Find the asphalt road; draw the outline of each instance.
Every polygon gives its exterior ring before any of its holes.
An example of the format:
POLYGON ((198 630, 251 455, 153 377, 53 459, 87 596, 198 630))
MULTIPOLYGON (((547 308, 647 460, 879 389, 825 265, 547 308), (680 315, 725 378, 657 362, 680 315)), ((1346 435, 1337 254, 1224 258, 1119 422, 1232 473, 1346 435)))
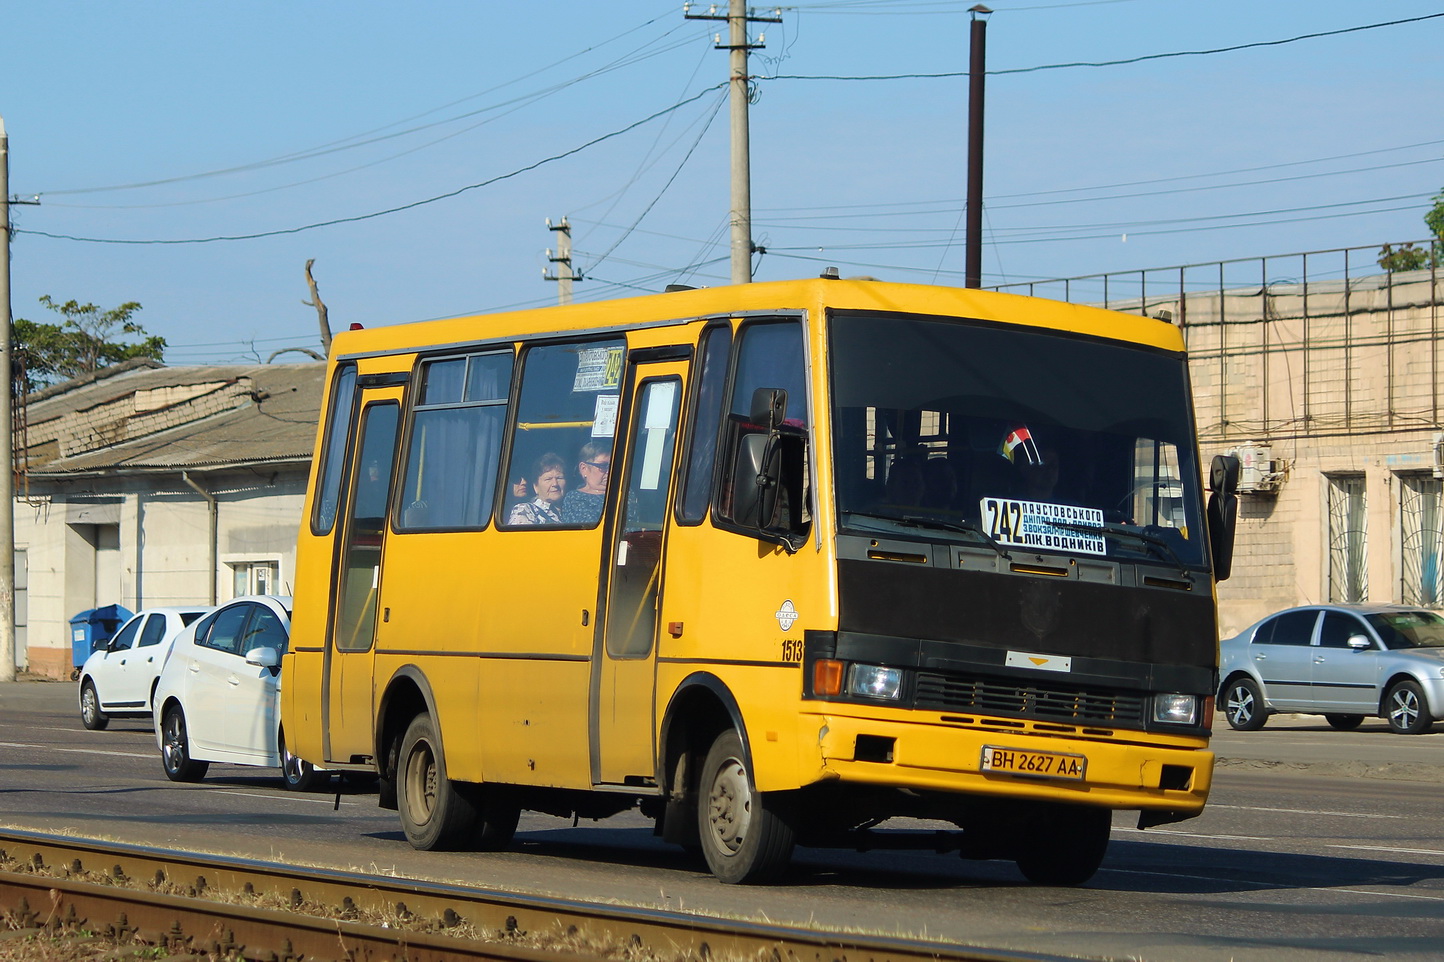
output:
POLYGON ((1030 887, 1010 862, 971 862, 931 853, 799 851, 786 884, 765 888, 721 886, 684 853, 651 837, 649 822, 632 813, 581 827, 548 816, 525 815, 512 851, 492 854, 416 853, 404 842, 394 813, 377 809, 373 793, 346 785, 339 796, 289 794, 271 772, 215 764, 200 785, 176 785, 165 780, 149 723, 115 720, 104 733, 82 729, 71 683, 0 683, 0 824, 42 831, 63 831, 171 848, 228 853, 284 862, 425 877, 526 892, 949 941, 1070 957, 1168 960, 1444 959, 1443 734, 1393 736, 1380 721, 1346 734, 1304 716, 1276 718, 1260 733, 1232 733, 1219 717, 1214 746, 1221 758, 1207 812, 1193 821, 1139 832, 1128 815, 1117 815, 1110 852, 1096 878, 1080 888, 1030 887))

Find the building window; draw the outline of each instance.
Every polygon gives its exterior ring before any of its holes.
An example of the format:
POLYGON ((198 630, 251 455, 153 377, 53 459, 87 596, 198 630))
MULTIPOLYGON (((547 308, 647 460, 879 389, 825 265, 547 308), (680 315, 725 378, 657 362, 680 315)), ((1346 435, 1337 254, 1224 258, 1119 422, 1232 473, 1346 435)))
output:
POLYGON ((271 560, 229 563, 232 570, 232 597, 260 594, 274 594, 279 574, 279 562, 271 560))
POLYGON ((1400 475, 1401 488, 1400 501, 1402 564, 1401 600, 1406 604, 1434 607, 1444 606, 1444 543, 1444 510, 1440 509, 1444 496, 1444 481, 1425 474, 1400 475))
POLYGON ((1362 475, 1330 476, 1328 497, 1329 539, 1329 601, 1333 603, 1360 603, 1368 596, 1365 479, 1362 475))

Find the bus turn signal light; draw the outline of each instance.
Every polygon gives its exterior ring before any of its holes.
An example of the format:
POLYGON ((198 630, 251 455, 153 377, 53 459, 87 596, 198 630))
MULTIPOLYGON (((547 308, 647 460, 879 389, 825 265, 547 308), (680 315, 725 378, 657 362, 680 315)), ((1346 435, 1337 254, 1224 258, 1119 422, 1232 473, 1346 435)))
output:
POLYGON ((841 693, 844 670, 844 662, 832 659, 819 659, 813 663, 813 675, 812 680, 813 694, 820 696, 834 696, 841 693))

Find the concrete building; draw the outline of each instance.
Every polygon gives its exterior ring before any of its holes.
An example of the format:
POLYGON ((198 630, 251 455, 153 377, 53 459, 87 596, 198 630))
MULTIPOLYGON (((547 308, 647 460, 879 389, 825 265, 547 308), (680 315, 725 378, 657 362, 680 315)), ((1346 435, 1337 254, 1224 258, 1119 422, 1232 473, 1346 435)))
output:
MULTIPOLYGON (((1226 638, 1268 613, 1297 604, 1336 601, 1400 602, 1444 608, 1444 364, 1440 338, 1444 333, 1444 275, 1432 270, 1312 279, 1307 255, 1303 256, 1302 278, 1170 295, 1162 290, 1147 299, 1145 312, 1181 324, 1187 341, 1204 468, 1217 453, 1236 453, 1244 464, 1234 576, 1219 587, 1220 630, 1226 638)), ((1270 258, 1258 277, 1279 269, 1280 258, 1270 258)))
POLYGON ((166 367, 140 359, 32 394, 18 412, 16 509, 16 665, 38 674, 64 678, 73 668, 69 619, 85 610, 117 602, 133 611, 148 606, 220 602, 245 593, 288 592, 293 573, 296 536, 316 431, 325 364, 166 367))

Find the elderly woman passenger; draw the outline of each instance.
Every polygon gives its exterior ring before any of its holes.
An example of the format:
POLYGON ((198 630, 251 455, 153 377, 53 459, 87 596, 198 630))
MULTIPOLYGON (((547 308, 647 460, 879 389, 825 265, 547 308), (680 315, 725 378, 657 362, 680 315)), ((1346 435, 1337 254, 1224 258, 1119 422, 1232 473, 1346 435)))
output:
POLYGON ((517 525, 536 524, 561 524, 560 503, 566 491, 566 476, 565 463, 557 454, 548 452, 537 459, 527 477, 534 495, 533 500, 515 504, 507 520, 509 524, 517 525))

